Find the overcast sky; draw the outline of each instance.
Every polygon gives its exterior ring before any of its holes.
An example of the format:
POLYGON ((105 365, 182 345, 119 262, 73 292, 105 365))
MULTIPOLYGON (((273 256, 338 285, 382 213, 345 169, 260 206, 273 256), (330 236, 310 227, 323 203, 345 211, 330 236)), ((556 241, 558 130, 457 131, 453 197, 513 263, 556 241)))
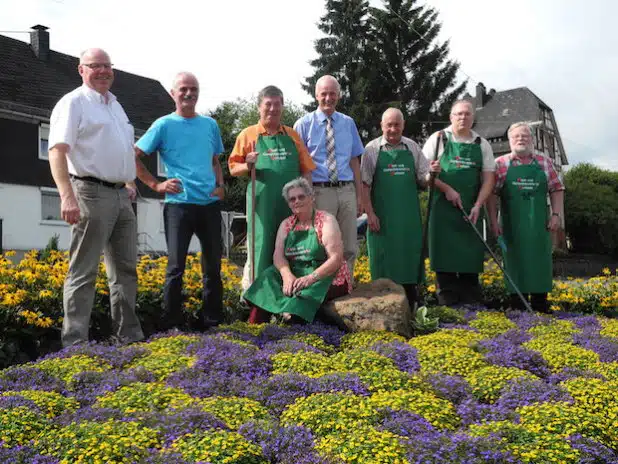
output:
MULTIPOLYGON (((159 80, 167 88, 176 71, 189 70, 198 76, 202 87, 200 110, 211 109, 224 100, 253 97, 264 85, 273 84, 281 87, 288 99, 297 103, 307 103, 309 98, 299 85, 311 71, 308 61, 316 56, 312 42, 320 35, 316 25, 324 11, 324 0, 248 0, 160 2, 158 7, 153 0, 108 0, 104 2, 73 0, 0 0, 0 31, 26 31, 36 23, 50 27, 51 49, 76 56, 85 48, 96 46, 107 50, 117 68, 159 80)), ((450 40, 451 56, 461 63, 461 79, 470 78, 469 91, 473 94, 477 81, 499 91, 526 85, 553 109, 570 163, 587 161, 618 171, 618 152, 616 136, 618 117, 618 31, 614 21, 618 16, 618 2, 611 0, 522 0, 515 2, 492 0, 432 0, 427 3, 438 9, 443 26, 441 40, 450 40)), ((28 41, 28 34, 2 34, 28 41)), ((379 7, 381 0, 371 0, 372 5, 379 7)))

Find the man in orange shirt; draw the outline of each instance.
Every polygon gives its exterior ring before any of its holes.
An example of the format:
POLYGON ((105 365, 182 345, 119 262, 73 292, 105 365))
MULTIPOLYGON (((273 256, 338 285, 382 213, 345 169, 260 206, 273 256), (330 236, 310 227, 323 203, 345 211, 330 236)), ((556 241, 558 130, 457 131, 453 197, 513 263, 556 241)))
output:
MULTIPOLYGON (((228 160, 231 176, 246 176, 255 167, 256 172, 255 193, 255 224, 252 224, 251 183, 247 190, 247 212, 248 234, 250 238, 255 225, 255 253, 249 252, 243 279, 243 290, 251 284, 249 275, 251 255, 255 256, 254 277, 273 263, 273 256, 276 234, 280 223, 291 214, 289 207, 282 196, 283 185, 301 175, 311 181, 311 172, 316 167, 305 146, 295 130, 281 124, 281 119, 284 102, 283 94, 280 89, 274 86, 267 86, 258 94, 258 107, 260 118, 258 124, 246 128, 238 135, 233 151, 228 160)), ((252 313, 250 320, 259 323, 266 315, 252 313)))

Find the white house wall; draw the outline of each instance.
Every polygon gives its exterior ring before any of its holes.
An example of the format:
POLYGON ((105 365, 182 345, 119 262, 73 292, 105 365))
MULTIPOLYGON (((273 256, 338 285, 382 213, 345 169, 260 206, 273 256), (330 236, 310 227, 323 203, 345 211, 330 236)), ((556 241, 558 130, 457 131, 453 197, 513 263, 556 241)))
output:
MULTIPOLYGON (((70 237, 70 226, 63 221, 42 221, 41 187, 0 183, 0 219, 2 219, 2 243, 4 250, 27 251, 33 249, 43 249, 56 233, 59 238, 58 247, 63 250, 68 249, 70 237)), ((138 238, 138 248, 141 253, 166 253, 166 247, 163 226, 161 201, 154 199, 139 199, 137 208, 138 238)), ((200 250, 197 238, 193 236, 189 251, 196 252, 200 250)))

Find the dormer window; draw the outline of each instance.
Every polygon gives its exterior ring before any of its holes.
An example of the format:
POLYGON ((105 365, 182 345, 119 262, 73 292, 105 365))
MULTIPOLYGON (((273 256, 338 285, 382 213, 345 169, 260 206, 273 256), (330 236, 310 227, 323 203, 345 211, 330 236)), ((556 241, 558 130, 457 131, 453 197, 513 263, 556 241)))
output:
POLYGON ((49 160, 48 155, 49 145, 48 143, 50 128, 49 124, 45 123, 40 123, 38 129, 38 137, 39 141, 38 145, 39 147, 39 151, 38 158, 44 160, 49 160))

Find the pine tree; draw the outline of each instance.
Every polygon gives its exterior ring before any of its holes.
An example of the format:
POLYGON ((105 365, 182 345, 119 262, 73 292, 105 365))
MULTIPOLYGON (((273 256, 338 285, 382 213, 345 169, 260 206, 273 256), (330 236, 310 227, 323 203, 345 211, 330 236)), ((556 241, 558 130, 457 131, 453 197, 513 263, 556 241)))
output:
MULTIPOLYGON (((444 126, 444 122, 430 123, 448 120, 450 106, 463 92, 467 82, 457 83, 459 64, 448 58, 449 42, 440 43, 436 40, 441 27, 437 11, 414 0, 384 0, 382 8, 369 7, 365 1, 355 0, 326 0, 327 14, 322 17, 319 27, 327 36, 316 41, 316 50, 319 56, 311 62, 315 72, 303 87, 313 98, 315 81, 323 74, 333 74, 342 84, 342 97, 338 109, 354 118, 365 141, 381 134, 380 123, 382 111, 391 106, 400 107, 406 119, 405 135, 421 141, 432 132, 444 126)), ((306 109, 315 109, 314 103, 306 109)))

